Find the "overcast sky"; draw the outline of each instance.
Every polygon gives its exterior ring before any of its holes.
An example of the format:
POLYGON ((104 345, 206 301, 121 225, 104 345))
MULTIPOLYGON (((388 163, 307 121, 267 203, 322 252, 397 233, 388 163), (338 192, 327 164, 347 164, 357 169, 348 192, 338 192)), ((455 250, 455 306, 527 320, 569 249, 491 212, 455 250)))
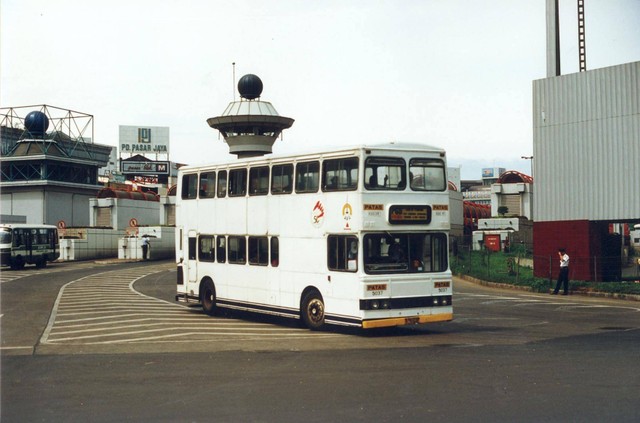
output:
MULTIPOLYGON (((394 1, 210 0, 108 0, 0 0, 1 66, 0 107, 43 104, 80 111, 94 116, 95 143, 117 146, 120 125, 170 126, 171 161, 193 164, 232 159, 218 132, 208 127, 205 119, 220 115, 234 96, 233 61, 236 65, 236 79, 249 72, 258 75, 265 84, 261 100, 271 102, 281 115, 296 119, 294 124, 274 146, 274 152, 285 153, 321 146, 336 146, 393 141, 419 142, 446 148, 450 166, 461 166, 462 179, 480 179, 482 167, 503 167, 529 172, 529 162, 519 157, 532 154, 531 81, 546 77, 545 0, 398 0, 394 1)), ((587 70, 640 60, 640 0, 586 0, 587 70)), ((576 0, 559 0, 561 13, 562 74, 578 72, 576 0)))

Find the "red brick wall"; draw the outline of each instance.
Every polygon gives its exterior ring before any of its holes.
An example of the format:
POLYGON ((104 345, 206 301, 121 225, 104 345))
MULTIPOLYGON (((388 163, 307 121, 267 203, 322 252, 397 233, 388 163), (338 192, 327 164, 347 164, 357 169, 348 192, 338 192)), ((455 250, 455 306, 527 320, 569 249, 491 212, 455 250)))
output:
MULTIPOLYGON (((559 271, 559 260, 557 252, 558 248, 564 248, 570 257, 570 270, 569 277, 573 280, 594 280, 592 261, 593 257, 600 254, 602 231, 601 224, 584 220, 574 220, 571 221, 534 222, 533 238, 534 248, 534 276, 548 278, 550 270, 553 281, 557 278, 559 271)), ((606 234, 606 227, 604 233, 606 234)))

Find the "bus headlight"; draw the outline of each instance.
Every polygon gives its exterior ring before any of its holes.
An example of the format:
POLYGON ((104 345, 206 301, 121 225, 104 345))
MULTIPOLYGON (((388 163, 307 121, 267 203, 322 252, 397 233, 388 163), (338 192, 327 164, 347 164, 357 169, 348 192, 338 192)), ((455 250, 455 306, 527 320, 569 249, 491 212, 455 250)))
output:
POLYGON ((387 310, 391 309, 391 301, 388 299, 376 299, 370 300, 360 300, 360 310, 387 310))

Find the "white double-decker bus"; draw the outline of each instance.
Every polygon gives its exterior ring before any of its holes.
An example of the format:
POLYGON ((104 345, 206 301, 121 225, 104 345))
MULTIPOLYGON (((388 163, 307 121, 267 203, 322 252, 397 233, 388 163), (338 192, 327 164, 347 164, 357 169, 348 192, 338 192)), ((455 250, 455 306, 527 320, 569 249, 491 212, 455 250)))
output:
POLYGON ((386 144, 347 148, 293 156, 274 156, 244 159, 222 164, 182 167, 179 172, 176 215, 177 301, 200 303, 206 313, 213 315, 219 307, 297 318, 313 331, 332 324, 371 328, 452 320, 452 283, 448 260, 449 202, 445 152, 441 149, 421 144, 386 144))

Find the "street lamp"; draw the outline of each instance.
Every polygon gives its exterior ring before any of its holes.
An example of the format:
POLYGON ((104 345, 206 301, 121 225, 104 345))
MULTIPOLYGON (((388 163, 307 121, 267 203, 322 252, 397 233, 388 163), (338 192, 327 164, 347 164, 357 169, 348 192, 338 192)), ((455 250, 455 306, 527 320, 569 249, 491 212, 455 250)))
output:
POLYGON ((532 180, 533 178, 533 156, 521 156, 521 159, 530 160, 530 169, 532 180))

